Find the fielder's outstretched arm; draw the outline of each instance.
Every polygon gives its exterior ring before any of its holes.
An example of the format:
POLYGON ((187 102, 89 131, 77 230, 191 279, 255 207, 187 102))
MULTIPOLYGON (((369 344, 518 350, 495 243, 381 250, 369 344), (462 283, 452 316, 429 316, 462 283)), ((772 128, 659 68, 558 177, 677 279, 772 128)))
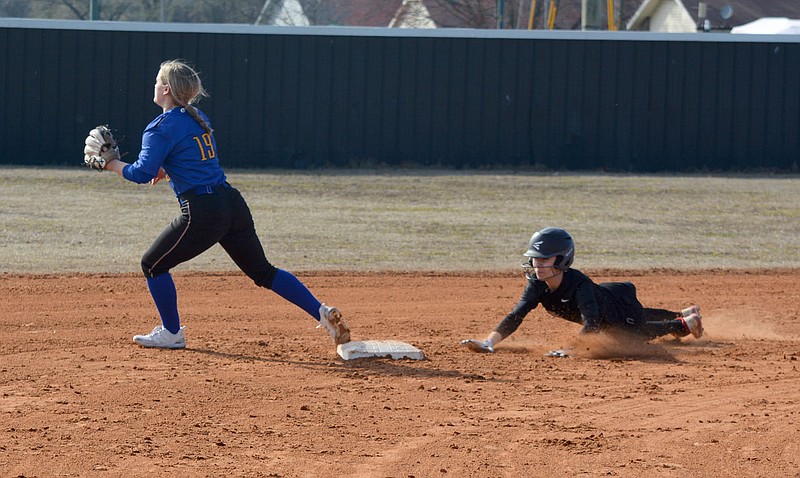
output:
POLYGON ((123 168, 129 164, 120 160, 112 160, 106 164, 104 169, 106 170, 115 172, 123 178, 123 168))

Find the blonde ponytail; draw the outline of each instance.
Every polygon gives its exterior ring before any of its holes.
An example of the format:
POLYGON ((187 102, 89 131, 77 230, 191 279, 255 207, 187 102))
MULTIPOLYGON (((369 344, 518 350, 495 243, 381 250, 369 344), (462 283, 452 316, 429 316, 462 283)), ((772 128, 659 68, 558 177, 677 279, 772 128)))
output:
POLYGON ((191 66, 180 60, 169 60, 164 62, 160 65, 159 76, 161 83, 169 86, 173 100, 187 112, 191 115, 194 120, 210 135, 213 131, 210 126, 200 115, 197 109, 191 104, 199 102, 204 97, 208 97, 207 93, 203 87, 199 75, 191 66))

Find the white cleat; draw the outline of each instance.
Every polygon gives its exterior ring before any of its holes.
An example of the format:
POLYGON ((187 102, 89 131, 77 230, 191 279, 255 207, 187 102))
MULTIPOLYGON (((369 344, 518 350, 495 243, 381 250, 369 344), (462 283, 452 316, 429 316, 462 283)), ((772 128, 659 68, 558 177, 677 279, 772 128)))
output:
POLYGON ((144 347, 174 349, 185 348, 186 345, 183 327, 175 334, 164 328, 163 325, 157 325, 148 335, 137 335, 133 336, 133 341, 138 344, 144 347))
POLYGON ((681 313, 684 318, 690 316, 691 314, 695 314, 699 316, 701 316, 699 307, 695 305, 693 305, 683 310, 682 309, 681 313))
POLYGON ((465 346, 470 350, 474 352, 485 353, 494 353, 495 351, 492 343, 488 340, 465 339, 461 341, 461 345, 465 346))
POLYGON ((700 338, 703 334, 704 330, 702 324, 702 319, 700 315, 696 313, 692 313, 687 316, 680 318, 683 322, 688 332, 692 334, 696 338, 700 338))
POLYGON ((341 312, 337 308, 327 306, 323 303, 320 307, 319 312, 320 318, 318 327, 324 327, 332 338, 335 344, 339 345, 350 342, 350 330, 343 320, 341 312))

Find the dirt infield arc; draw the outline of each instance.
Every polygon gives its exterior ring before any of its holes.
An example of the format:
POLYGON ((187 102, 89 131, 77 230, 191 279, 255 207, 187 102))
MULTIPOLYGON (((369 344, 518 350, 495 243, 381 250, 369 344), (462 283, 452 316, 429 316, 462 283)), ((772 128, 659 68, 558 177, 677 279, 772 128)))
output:
POLYGON ((0 284, 0 476, 48 477, 53 476, 107 477, 170 476, 199 477, 431 477, 610 476, 635 477, 800 476, 800 270, 769 271, 700 271, 687 274, 668 271, 593 271, 596 280, 634 280, 645 305, 675 309, 693 302, 703 307, 707 334, 701 340, 659 340, 634 348, 600 337, 578 339, 577 326, 535 310, 519 331, 490 355, 470 353, 457 344, 461 338, 483 337, 519 298, 524 280, 514 274, 398 274, 298 273, 320 298, 342 308, 357 339, 397 339, 412 343, 426 352, 426 361, 340 360, 327 335, 297 309, 236 274, 175 274, 189 348, 173 352, 135 347, 129 338, 156 325, 156 315, 142 279, 136 275, 1 275, 0 284), (566 359, 543 357, 547 349, 572 347, 577 355, 566 359))

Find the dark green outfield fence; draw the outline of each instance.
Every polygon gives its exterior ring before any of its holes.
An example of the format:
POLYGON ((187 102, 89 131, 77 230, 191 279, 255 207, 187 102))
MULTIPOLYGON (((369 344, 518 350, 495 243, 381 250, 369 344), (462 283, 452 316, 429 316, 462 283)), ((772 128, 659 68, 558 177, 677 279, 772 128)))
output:
POLYGON ((689 171, 797 170, 800 153, 800 38, 789 36, 468 30, 420 30, 87 22, 0 19, 0 164, 41 165, 74 165, 81 161, 83 140, 90 127, 107 122, 123 140, 122 149, 137 154, 143 127, 161 111, 151 101, 155 74, 163 59, 182 58, 197 66, 211 95, 199 105, 212 117, 223 164, 229 167, 309 168, 316 167, 411 166, 456 168, 534 167, 558 170, 689 171))

